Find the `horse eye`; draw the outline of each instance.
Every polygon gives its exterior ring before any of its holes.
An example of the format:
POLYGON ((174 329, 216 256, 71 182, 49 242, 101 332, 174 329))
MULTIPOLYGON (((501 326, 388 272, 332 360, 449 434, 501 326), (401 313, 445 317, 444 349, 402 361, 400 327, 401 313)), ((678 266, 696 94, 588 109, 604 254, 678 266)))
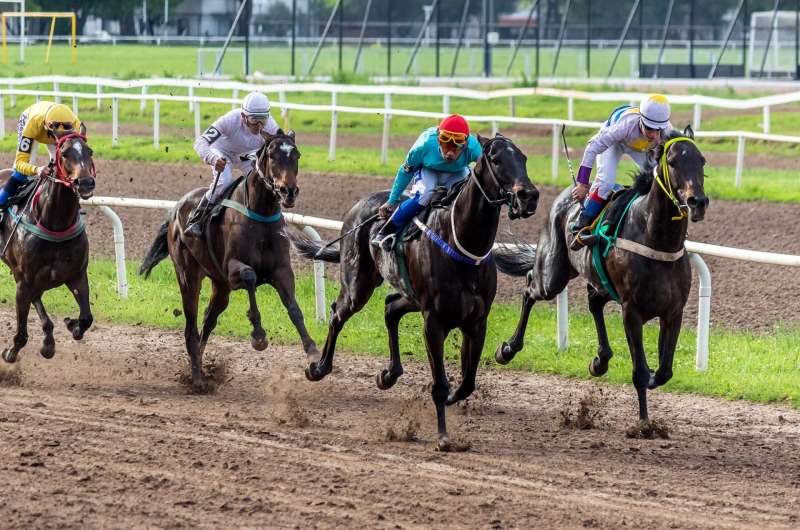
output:
POLYGON ((675 168, 675 166, 674 159, 668 159, 668 161, 667 162, 670 167, 675 168))

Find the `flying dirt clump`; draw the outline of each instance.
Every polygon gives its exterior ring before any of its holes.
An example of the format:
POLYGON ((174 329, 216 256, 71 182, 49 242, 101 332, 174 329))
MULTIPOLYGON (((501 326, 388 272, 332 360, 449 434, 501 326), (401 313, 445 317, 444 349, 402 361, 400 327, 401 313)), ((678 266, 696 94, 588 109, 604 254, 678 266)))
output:
POLYGON ((287 425, 302 428, 310 425, 310 420, 305 410, 300 407, 298 399, 298 386, 297 381, 293 380, 288 374, 288 367, 282 366, 280 370, 274 375, 268 384, 268 388, 267 393, 271 401, 269 411, 272 418, 281 425, 287 425))
POLYGON ((626 432, 626 437, 640 439, 654 439, 658 438, 665 439, 669 439, 669 425, 665 422, 661 420, 653 420, 649 419, 644 421, 640 421, 635 425, 629 428, 626 432))
POLYGON ((22 386, 20 363, 8 364, 3 361, 0 365, 0 387, 17 387, 22 386))
POLYGON ((180 373, 177 378, 180 384, 186 387, 190 393, 210 395, 215 393, 220 386, 230 380, 229 376, 229 362, 225 359, 214 358, 209 360, 203 367, 204 383, 202 387, 197 387, 193 385, 192 377, 190 373, 180 373))
POLYGON ((560 425, 565 428, 584 430, 596 428, 605 413, 605 406, 606 398, 603 394, 602 389, 598 389, 592 388, 585 393, 578 402, 577 410, 571 401, 565 408, 560 411, 561 420, 560 425))

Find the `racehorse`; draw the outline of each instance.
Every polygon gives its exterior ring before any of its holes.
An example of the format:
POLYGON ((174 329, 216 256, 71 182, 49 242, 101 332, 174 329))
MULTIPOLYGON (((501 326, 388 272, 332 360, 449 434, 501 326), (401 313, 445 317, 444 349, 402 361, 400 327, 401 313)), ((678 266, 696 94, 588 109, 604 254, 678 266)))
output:
MULTIPOLYGON (((621 304, 623 323, 633 363, 633 383, 638 395, 640 421, 648 419, 646 391, 668 383, 673 374, 673 356, 679 336, 684 308, 691 288, 690 262, 684 246, 689 220, 695 223, 704 219, 709 200, 704 191, 704 158, 694 142, 692 128, 687 126, 682 135, 678 130, 662 134, 658 144, 649 150, 647 166, 634 177, 633 191, 641 195, 630 206, 620 225, 616 243, 609 249, 605 262, 610 289, 615 290, 621 304), (642 338, 643 324, 657 317, 660 325, 658 348, 659 368, 653 373, 647 364, 642 338)), ((555 201, 540 236, 538 248, 523 246, 516 250, 504 249, 495 252, 497 267, 504 273, 515 276, 527 275, 520 320, 511 339, 496 349, 495 360, 506 365, 522 348, 529 314, 536 300, 551 300, 561 293, 571 279, 581 275, 588 281, 589 309, 594 319, 599 341, 598 356, 590 362, 589 371, 595 377, 604 376, 613 353, 609 344, 603 312, 604 306, 614 298, 594 266, 591 249, 568 250, 569 225, 579 214, 579 205, 572 205, 571 188, 567 188, 555 201)))
POLYGON ((377 375, 377 387, 383 390, 391 388, 403 372, 398 341, 398 323, 406 313, 422 311, 424 323, 424 337, 433 379, 432 396, 437 412, 439 449, 450 450, 445 419, 445 407, 468 397, 474 391, 476 373, 485 338, 488 316, 496 291, 496 269, 490 254, 498 227, 501 205, 508 204, 510 217, 530 217, 535 211, 540 194, 527 177, 526 158, 511 140, 498 134, 491 139, 478 136, 483 152, 465 184, 452 201, 450 208, 432 210, 425 226, 417 217, 415 221, 425 235, 405 243, 401 250, 405 255, 399 263, 394 252, 387 252, 369 244, 379 227, 368 221, 388 198, 389 191, 376 192, 359 201, 345 216, 342 233, 346 234, 355 228, 355 234, 343 238, 341 246, 312 241, 295 232, 286 232, 298 253, 305 258, 340 263, 341 291, 333 304, 328 336, 319 362, 311 362, 306 369, 306 377, 312 381, 320 380, 332 371, 336 340, 346 321, 363 308, 376 288, 385 280, 397 291, 385 298, 385 323, 389 333, 390 362, 388 368, 377 375), (452 390, 445 372, 443 350, 445 338, 456 327, 462 332, 461 359, 462 381, 456 391, 452 390))
POLYGON ((231 290, 247 289, 250 306, 247 315, 253 327, 251 346, 260 352, 267 348, 268 342, 256 301, 256 287, 268 283, 276 289, 301 337, 306 355, 318 356, 316 346, 306 330, 303 315, 296 301, 294 275, 291 267, 288 242, 280 233, 286 225, 280 209, 294 207, 299 191, 297 184, 299 153, 293 130, 286 134, 279 130, 274 136, 263 132, 264 144, 256 154, 255 167, 234 190, 218 222, 206 222, 204 237, 194 238, 183 235, 187 220, 207 189, 197 189, 185 195, 163 223, 139 270, 146 278, 159 262, 168 256, 172 259, 181 293, 185 320, 185 339, 192 371, 193 385, 199 389, 206 389, 206 383, 202 373, 202 356, 210 334, 216 326, 218 317, 227 308, 231 290), (205 276, 211 280, 211 298, 203 319, 202 334, 198 333, 197 322, 200 288, 205 276))
MULTIPOLYGON (((43 181, 36 181, 27 202, 21 201, 19 210, 13 214, 10 207, 1 224, 0 247, 6 250, 0 257, 9 267, 17 285, 15 301, 17 317, 17 329, 12 346, 3 350, 2 357, 6 362, 14 363, 28 339, 27 324, 31 303, 36 308, 45 336, 39 353, 48 360, 55 355, 54 326, 42 302, 41 296, 46 291, 66 285, 77 301, 80 311, 78 318, 65 318, 65 323, 75 340, 81 340, 94 321, 90 308, 87 269, 89 258, 88 240, 80 214, 80 199, 91 198, 95 185, 95 172, 91 149, 87 144, 83 126, 79 135, 73 132, 55 133, 58 140, 55 158, 55 173, 43 181)), ((0 180, 10 178, 13 170, 0 170, 0 180)))

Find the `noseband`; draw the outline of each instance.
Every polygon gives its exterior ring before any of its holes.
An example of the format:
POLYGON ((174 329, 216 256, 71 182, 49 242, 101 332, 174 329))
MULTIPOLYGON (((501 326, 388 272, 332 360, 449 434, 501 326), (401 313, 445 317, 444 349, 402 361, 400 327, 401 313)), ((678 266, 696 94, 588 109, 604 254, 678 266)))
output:
MULTIPOLYGON (((47 177, 52 181, 66 186, 71 189, 77 194, 77 192, 74 187, 74 180, 69 180, 61 163, 62 145, 67 139, 74 138, 78 138, 84 141, 88 145, 86 137, 83 134, 73 133, 61 137, 58 141, 56 149, 55 160, 55 171, 56 177, 47 177)), ((93 158, 90 172, 91 179, 96 179, 96 172, 93 158)))
POLYGON ((478 180, 473 170, 470 171, 470 177, 474 180, 476 185, 483 195, 487 202, 496 207, 500 207, 504 204, 509 207, 508 215, 511 220, 520 218, 520 214, 516 213, 513 208, 514 198, 513 192, 507 190, 502 186, 497 178, 487 154, 495 141, 510 141, 506 138, 493 138, 488 141, 483 148, 481 156, 496 187, 500 193, 500 197, 496 199, 490 199, 478 180))

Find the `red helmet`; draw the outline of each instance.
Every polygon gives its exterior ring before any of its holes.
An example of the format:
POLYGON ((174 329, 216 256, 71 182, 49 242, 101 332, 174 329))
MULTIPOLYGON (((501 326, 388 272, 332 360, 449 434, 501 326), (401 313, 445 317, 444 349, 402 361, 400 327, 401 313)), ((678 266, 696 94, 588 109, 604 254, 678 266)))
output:
POLYGON ((469 127, 466 121, 462 116, 456 115, 451 115, 442 120, 439 126, 439 130, 451 133, 460 134, 467 136, 469 135, 469 127))

